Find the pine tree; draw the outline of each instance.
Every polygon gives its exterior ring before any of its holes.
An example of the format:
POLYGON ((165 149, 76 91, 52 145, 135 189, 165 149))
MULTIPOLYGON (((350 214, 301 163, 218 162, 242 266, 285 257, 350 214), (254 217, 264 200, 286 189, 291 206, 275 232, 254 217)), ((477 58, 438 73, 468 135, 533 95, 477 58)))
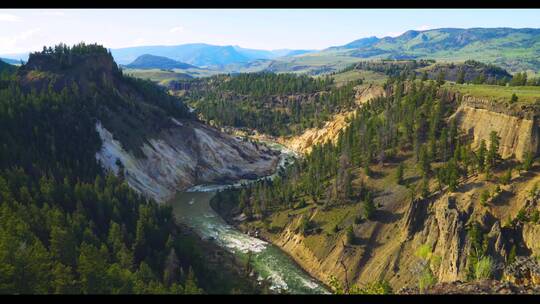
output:
POLYGON ((376 209, 372 196, 371 192, 368 192, 364 201, 363 208, 363 210, 364 218, 368 219, 372 219, 373 216, 376 209))
POLYGON ((355 238, 354 230, 352 225, 348 227, 346 231, 346 243, 350 245, 351 244, 354 242, 355 238))
POLYGON ((430 172, 431 168, 431 166, 428 154, 426 145, 422 145, 420 152, 420 160, 419 158, 420 169, 422 173, 423 176, 428 176, 430 172))
POLYGON ((185 294, 201 294, 204 292, 198 286, 197 280, 194 273, 192 268, 190 266, 188 273, 185 284, 184 285, 184 290, 185 294))
POLYGON ((426 71, 424 71, 422 75, 422 78, 421 79, 423 83, 425 81, 428 80, 428 75, 426 71))
POLYGON ((81 293, 77 285, 77 281, 74 275, 70 266, 63 265, 62 263, 56 262, 53 267, 52 272, 53 279, 51 283, 54 294, 72 294, 81 293))
POLYGON ((482 139, 480 143, 480 145, 478 153, 478 169, 479 167, 480 171, 484 171, 485 167, 486 159, 486 153, 487 153, 486 149, 486 145, 484 140, 482 139))
POLYGON ((530 152, 530 151, 526 151, 523 158, 523 162, 522 167, 524 171, 529 171, 531 168, 534 160, 533 157, 533 153, 530 152))
POLYGON ((422 183, 421 194, 424 199, 428 197, 429 197, 430 193, 429 188, 429 179, 427 177, 423 177, 422 179, 422 183))
POLYGON ((465 81, 465 73, 464 69, 460 69, 458 73, 456 83, 461 84, 463 84, 465 81))
POLYGON ((165 262, 164 276, 163 281, 166 286, 170 286, 175 282, 179 279, 178 278, 180 268, 180 264, 174 248, 172 248, 165 262))
POLYGON ((489 164, 490 162, 491 168, 495 167, 496 163, 500 157, 499 152, 498 154, 499 146, 499 142, 500 138, 496 132, 492 131, 491 133, 490 131, 490 144, 486 159, 489 164))
POLYGON ((401 163, 399 164, 396 172, 396 180, 399 185, 403 184, 404 166, 403 162, 399 162, 401 163))
POLYGON ((446 76, 444 70, 440 70, 437 76, 437 84, 438 86, 442 86, 445 82, 445 78, 446 76))

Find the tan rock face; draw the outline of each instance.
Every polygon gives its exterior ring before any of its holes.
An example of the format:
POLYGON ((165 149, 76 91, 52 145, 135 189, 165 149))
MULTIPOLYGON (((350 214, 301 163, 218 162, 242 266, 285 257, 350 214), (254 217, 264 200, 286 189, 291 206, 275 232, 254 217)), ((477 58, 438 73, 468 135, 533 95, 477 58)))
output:
POLYGON ((532 223, 527 223, 523 225, 522 235, 526 246, 528 248, 532 251, 532 256, 540 256, 540 225, 532 223))
MULTIPOLYGON (((418 228, 409 228, 407 224, 421 225, 419 221, 424 220, 423 229, 417 232, 414 236, 413 240, 407 244, 413 250, 424 244, 428 244, 432 249, 432 254, 440 259, 440 264, 436 269, 432 269, 439 282, 449 282, 465 278, 464 270, 466 265, 466 254, 467 250, 465 226, 468 216, 467 214, 457 208, 455 199, 452 195, 446 194, 429 206, 431 210, 428 214, 410 213, 415 215, 417 223, 408 221, 404 223, 407 231, 413 231, 418 228)), ((429 204, 429 202, 419 201, 418 204, 429 204)), ((411 209, 419 209, 412 204, 411 209)))
POLYGON ((530 113, 524 112, 506 110, 488 101, 483 101, 466 96, 454 115, 459 128, 471 137, 473 143, 472 145, 473 149, 479 148, 481 140, 485 140, 487 146, 489 143, 489 137, 491 132, 495 130, 500 138, 500 143, 499 152, 502 158, 508 158, 514 155, 518 160, 522 160, 525 152, 530 151, 536 154, 538 150, 539 135, 538 124, 533 115, 527 115, 530 113))
POLYGON ((259 145, 246 141, 242 141, 201 123, 188 120, 175 121, 175 127, 163 130, 153 138, 149 138, 142 148, 145 158, 137 158, 132 154, 124 150, 120 142, 114 139, 112 134, 98 122, 96 128, 103 142, 102 149, 95 155, 103 167, 116 173, 118 172, 117 159, 122 163, 125 169, 125 175, 129 185, 139 192, 160 202, 164 202, 172 197, 176 191, 181 191, 200 183, 217 183, 246 178, 252 178, 272 174, 279 160, 279 154, 263 145, 259 145))

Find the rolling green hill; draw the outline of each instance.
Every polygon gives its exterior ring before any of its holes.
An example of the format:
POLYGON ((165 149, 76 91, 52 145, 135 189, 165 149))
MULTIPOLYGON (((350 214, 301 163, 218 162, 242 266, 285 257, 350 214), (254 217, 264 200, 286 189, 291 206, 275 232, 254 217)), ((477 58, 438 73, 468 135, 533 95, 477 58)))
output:
POLYGON ((537 74, 540 70, 540 29, 524 28, 520 29, 506 28, 473 28, 467 29, 444 28, 422 31, 408 31, 397 37, 386 37, 382 38, 370 37, 357 40, 342 46, 332 47, 322 51, 303 55, 275 60, 271 67, 272 71, 283 71, 308 72, 315 73, 319 71, 336 70, 342 68, 344 64, 358 61, 374 59, 434 59, 438 61, 464 62, 471 59, 483 62, 496 64, 512 72, 526 71, 531 74, 537 74))

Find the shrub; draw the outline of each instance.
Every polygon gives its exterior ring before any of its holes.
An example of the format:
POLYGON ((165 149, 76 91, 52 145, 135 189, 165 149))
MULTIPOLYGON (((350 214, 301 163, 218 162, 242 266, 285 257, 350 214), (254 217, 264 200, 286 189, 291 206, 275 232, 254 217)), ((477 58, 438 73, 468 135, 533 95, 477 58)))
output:
POLYGON ((527 221, 527 217, 526 212, 524 209, 520 209, 516 217, 517 221, 521 222, 525 222, 527 221))
POLYGON ((307 205, 305 199, 301 199, 295 206, 295 209, 299 209, 303 208, 307 205))
POLYGON ((493 268, 493 262, 491 258, 492 257, 487 256, 480 259, 475 266, 475 278, 478 280, 488 279, 491 277, 493 268))
POLYGON ((370 283, 369 283, 363 288, 352 288, 350 292, 352 294, 377 294, 382 295, 394 293, 393 292, 392 288, 388 281, 384 280, 380 281, 378 281, 370 283))
POLYGON ((423 260, 429 260, 429 259, 431 256, 432 249, 430 245, 428 244, 424 244, 419 247, 418 248, 415 253, 416 256, 423 260))
POLYGON ((512 168, 509 168, 501 178, 501 183, 505 184, 505 185, 509 184, 510 181, 512 176, 512 168))
POLYGON ((516 245, 514 244, 511 249, 509 255, 507 259, 507 263, 510 264, 514 262, 516 258, 516 245))
POLYGON ((485 189, 487 190, 485 190, 481 193, 480 200, 482 206, 486 206, 487 202, 488 198, 489 200, 490 195, 489 190, 485 189))
POLYGON ((510 103, 514 103, 518 101, 518 96, 514 93, 513 93, 510 100, 510 103))
POLYGON ((538 224, 540 220, 540 212, 538 210, 534 210, 531 217, 531 221, 536 224, 538 224))
POLYGON ((433 274, 429 268, 430 267, 426 267, 422 272, 422 273, 419 279, 418 285, 421 292, 423 292, 428 288, 434 285, 437 281, 436 277, 433 274))
POLYGON ((305 235, 306 235, 307 231, 311 228, 312 224, 312 223, 306 216, 302 216, 297 227, 297 232, 302 234, 305 235))
POLYGON ((346 233, 346 243, 348 244, 352 244, 354 242, 355 238, 354 230, 352 225, 348 227, 346 233))

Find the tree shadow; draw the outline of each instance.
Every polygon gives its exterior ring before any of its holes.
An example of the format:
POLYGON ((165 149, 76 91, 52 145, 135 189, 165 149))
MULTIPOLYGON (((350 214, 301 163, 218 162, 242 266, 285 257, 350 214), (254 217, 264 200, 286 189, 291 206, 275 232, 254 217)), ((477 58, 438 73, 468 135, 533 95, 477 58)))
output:
POLYGON ((372 249, 382 244, 375 241, 369 239, 371 239, 372 238, 368 238, 355 236, 353 240, 347 245, 354 246, 369 246, 371 250, 372 249))
POLYGON ((399 220, 403 217, 403 213, 399 214, 393 213, 387 210, 376 210, 373 215, 373 221, 378 221, 378 222, 386 224, 393 223, 399 220))
POLYGON ((417 175, 411 177, 409 177, 405 179, 404 180, 403 185, 416 183, 418 181, 422 178, 421 177, 417 175))
POLYGON ((473 182, 462 185, 461 185, 457 188, 455 192, 458 193, 464 193, 469 191, 473 189, 474 188, 479 188, 484 183, 480 182, 473 182))
POLYGON ((386 175, 388 174, 381 171, 377 171, 371 170, 370 177, 374 179, 380 179, 386 177, 384 176, 388 176, 386 175))
POLYGON ((535 176, 536 174, 531 170, 526 172, 521 172, 520 176, 511 180, 512 183, 518 183, 523 182, 535 176))
POLYGON ((509 191, 502 191, 497 197, 493 199, 491 203, 496 206, 507 205, 509 200, 513 197, 515 196, 515 194, 509 191))

